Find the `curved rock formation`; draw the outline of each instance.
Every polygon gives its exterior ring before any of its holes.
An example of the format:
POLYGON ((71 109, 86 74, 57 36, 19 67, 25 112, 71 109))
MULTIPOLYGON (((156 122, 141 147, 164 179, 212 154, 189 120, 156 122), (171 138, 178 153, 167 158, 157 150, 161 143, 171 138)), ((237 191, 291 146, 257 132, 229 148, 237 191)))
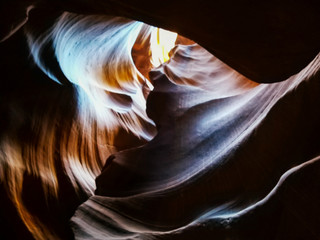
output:
POLYGON ((0 220, 0 239, 242 239, 319 239, 319 168, 320 98, 319 65, 320 19, 318 2, 314 0, 251 2, 253 1, 159 1, 156 7, 148 1, 106 0, 81 1, 13 0, 1 2, 0 56, 2 72, 0 94, 0 220), (176 42, 191 44, 175 46, 170 61, 151 71, 149 43, 154 26, 169 29, 192 40, 180 38, 176 42))
POLYGON ((317 225, 319 209, 316 205, 310 214, 304 211, 309 208, 307 203, 315 205, 319 198, 318 184, 304 188, 305 178, 312 179, 307 172, 318 172, 318 159, 309 160, 318 156, 320 147, 318 142, 320 113, 314 106, 319 103, 320 89, 318 68, 320 63, 318 57, 302 72, 281 83, 256 85, 227 67, 197 45, 179 47, 170 62, 150 73, 155 87, 148 97, 147 112, 157 125, 158 133, 155 138, 142 147, 117 153, 110 157, 102 173, 97 179, 97 196, 92 196, 89 200, 79 207, 72 221, 76 239, 191 239, 206 239, 211 238, 226 239, 230 237, 237 239, 284 239, 288 236, 299 238, 317 239, 319 232, 317 225), (278 233, 261 233, 267 225, 278 233), (292 228, 301 228, 296 236, 287 230, 292 228), (255 222, 256 228, 250 236, 249 225, 255 222), (278 219, 277 212, 281 212, 285 215, 278 219), (298 222, 292 222, 292 213, 298 222), (264 212, 265 220, 259 215, 264 212))

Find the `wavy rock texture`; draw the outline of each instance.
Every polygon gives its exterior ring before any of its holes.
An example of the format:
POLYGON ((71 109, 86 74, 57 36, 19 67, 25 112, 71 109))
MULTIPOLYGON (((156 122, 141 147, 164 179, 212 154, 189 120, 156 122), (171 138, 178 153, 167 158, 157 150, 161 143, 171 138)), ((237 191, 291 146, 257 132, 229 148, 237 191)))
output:
MULTIPOLYGON (((8 223, 0 226, 13 225, 9 222, 23 222, 35 239, 68 239, 73 237, 68 221, 78 205, 95 192, 95 177, 99 175, 106 159, 113 152, 143 144, 152 138, 156 131, 153 123, 146 115, 145 95, 150 90, 145 78, 135 66, 131 52, 136 40, 148 35, 153 28, 142 23, 127 19, 107 16, 83 15, 55 11, 47 12, 37 9, 31 12, 27 24, 15 34, 1 44, 1 69, 3 73, 0 101, 1 123, 0 128, 0 170, 1 192, 4 207, 0 214, 8 223)), ((0 238, 21 239, 31 237, 11 228, 4 227, 0 238)))
POLYGON ((315 107, 319 104, 320 83, 317 71, 320 63, 318 57, 303 71, 281 83, 257 85, 229 68, 197 45, 178 47, 170 62, 150 73, 155 87, 148 97, 147 104, 147 112, 157 125, 158 133, 155 138, 142 147, 116 153, 108 159, 103 171, 96 181, 97 185, 96 195, 80 206, 71 220, 76 239, 195 239, 206 239, 210 238, 225 239, 303 239, 318 239, 320 233, 317 227, 320 209, 317 205, 319 194, 317 179, 319 161, 317 157, 320 149, 318 138, 320 131, 318 124, 320 117, 319 109, 315 107))
POLYGON ((0 37, 5 38, 20 27, 25 18, 28 7, 46 8, 85 14, 108 14, 116 16, 122 16, 176 32, 195 41, 236 70, 248 77, 258 82, 275 82, 282 81, 301 70, 317 55, 320 50, 319 44, 320 38, 319 30, 320 25, 319 4, 317 0, 284 0, 280 2, 276 0, 254 2, 250 0, 237 1, 233 0, 218 0, 212 1, 200 0, 196 2, 189 0, 159 1, 152 4, 147 0, 70 0, 66 1, 32 0, 13 0, 11 1, 4 1, 2 9, 6 9, 1 16, 1 24, 4 24, 0 37))
POLYGON ((200 239, 267 239, 320 239, 319 144, 320 99, 319 64, 320 19, 318 0, 280 1, 188 1, 158 1, 156 7, 148 1, 124 0, 57 1, 41 0, 8 0, 0 2, 0 61, 1 65, 0 110, 0 239, 200 239), (153 26, 163 27, 195 40, 196 44, 176 46, 169 62, 150 72, 149 50, 148 43, 153 26), (149 72, 154 89, 146 78, 149 72))

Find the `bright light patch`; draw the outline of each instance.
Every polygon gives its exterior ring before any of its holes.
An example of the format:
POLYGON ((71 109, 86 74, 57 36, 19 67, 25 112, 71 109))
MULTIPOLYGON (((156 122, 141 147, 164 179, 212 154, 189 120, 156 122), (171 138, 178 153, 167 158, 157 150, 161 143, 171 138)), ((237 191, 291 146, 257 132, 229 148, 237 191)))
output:
POLYGON ((170 59, 169 53, 174 46, 175 46, 175 42, 177 38, 177 33, 172 32, 159 28, 155 28, 152 32, 150 41, 151 61, 154 67, 158 67, 159 66, 170 59))

